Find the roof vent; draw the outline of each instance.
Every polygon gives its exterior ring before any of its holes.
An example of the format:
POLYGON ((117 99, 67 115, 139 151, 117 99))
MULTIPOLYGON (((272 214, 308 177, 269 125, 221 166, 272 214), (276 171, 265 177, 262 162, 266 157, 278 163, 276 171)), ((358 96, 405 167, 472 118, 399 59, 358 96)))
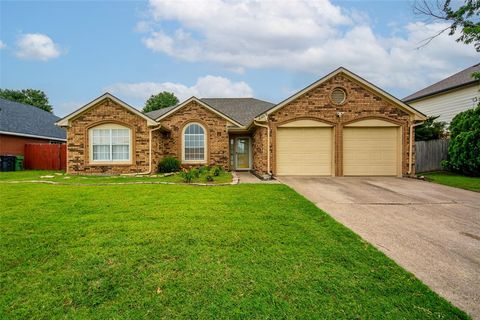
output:
POLYGON ((341 104, 345 102, 346 98, 346 92, 341 88, 335 88, 331 93, 331 100, 336 104, 341 104))

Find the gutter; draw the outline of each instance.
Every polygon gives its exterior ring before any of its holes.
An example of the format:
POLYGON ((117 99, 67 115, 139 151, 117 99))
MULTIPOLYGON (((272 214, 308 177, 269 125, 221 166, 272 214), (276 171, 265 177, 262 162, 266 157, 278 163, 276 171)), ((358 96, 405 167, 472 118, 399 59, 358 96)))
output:
POLYGON ((424 123, 423 121, 415 124, 411 124, 410 127, 410 132, 409 151, 409 168, 407 174, 410 175, 412 171, 413 151, 413 140, 414 142, 413 128, 424 123))
POLYGON ((261 124, 256 121, 258 120, 254 120, 253 123, 254 124, 258 126, 263 127, 267 129, 267 172, 271 177, 272 175, 272 174, 270 166, 270 142, 270 129, 268 123, 268 117, 265 113, 262 117, 266 118, 265 119, 264 121, 268 124, 261 124))
POLYGON ((152 170, 152 132, 158 130, 162 128, 161 124, 157 127, 149 130, 149 170, 145 172, 141 172, 133 173, 122 174, 122 176, 141 175, 146 175, 151 174, 152 170))
POLYGON ((66 142, 66 139, 64 138, 53 137, 37 135, 31 134, 17 133, 5 131, 0 131, 0 134, 16 136, 32 138, 36 138, 40 139, 51 140, 66 142))

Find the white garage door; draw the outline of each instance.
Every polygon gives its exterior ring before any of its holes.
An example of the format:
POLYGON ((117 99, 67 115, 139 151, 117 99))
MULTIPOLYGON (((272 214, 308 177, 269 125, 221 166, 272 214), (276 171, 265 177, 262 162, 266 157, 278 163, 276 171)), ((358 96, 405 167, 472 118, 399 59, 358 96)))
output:
POLYGON ((348 176, 373 176, 377 175, 384 176, 396 176, 398 168, 399 154, 398 136, 399 132, 398 127, 359 127, 353 128, 344 128, 343 133, 343 175, 348 176))
POLYGON ((333 153, 332 146, 332 127, 310 127, 290 128, 278 128, 277 133, 276 144, 277 148, 276 153, 276 169, 278 175, 332 175, 332 157, 333 153))

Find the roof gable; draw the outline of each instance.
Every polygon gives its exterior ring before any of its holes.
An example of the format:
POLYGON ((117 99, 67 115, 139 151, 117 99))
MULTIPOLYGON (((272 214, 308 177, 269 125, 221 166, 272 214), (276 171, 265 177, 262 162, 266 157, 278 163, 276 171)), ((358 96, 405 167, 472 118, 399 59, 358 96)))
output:
POLYGON ((415 120, 425 120, 426 116, 422 113, 388 93, 364 79, 350 71, 342 67, 340 67, 332 72, 286 99, 265 112, 257 115, 257 119, 258 118, 265 114, 267 115, 277 111, 303 95, 319 86, 321 84, 329 80, 339 74, 343 74, 347 76, 353 80, 361 84, 375 93, 391 102, 397 106, 401 109, 414 116, 415 120))
POLYGON ((106 99, 110 99, 119 105, 125 108, 134 114, 139 116, 146 120, 149 126, 154 126, 159 124, 154 120, 133 107, 124 102, 116 97, 109 93, 106 93, 88 103, 60 120, 56 122, 56 125, 64 127, 69 125, 69 121, 75 118, 84 112, 93 107, 102 101, 106 99))
POLYGON ((476 83, 480 84, 480 80, 475 79, 471 76, 475 72, 480 72, 480 63, 479 63, 446 78, 427 87, 420 90, 404 98, 403 97, 403 101, 408 102, 416 100, 460 87, 470 85, 476 83))
POLYGON ((64 129, 55 126, 55 122, 59 120, 60 118, 49 112, 40 109, 34 106, 16 102, 0 98, 0 132, 7 134, 44 138, 54 140, 66 140, 66 133, 64 129))
POLYGON ((175 106, 170 108, 165 112, 162 113, 154 120, 159 121, 178 111, 189 104, 189 103, 194 102, 198 103, 199 105, 205 108, 223 118, 237 126, 242 127, 243 127, 243 125, 237 121, 233 119, 227 115, 214 108, 208 104, 201 100, 193 96, 192 97, 175 106))

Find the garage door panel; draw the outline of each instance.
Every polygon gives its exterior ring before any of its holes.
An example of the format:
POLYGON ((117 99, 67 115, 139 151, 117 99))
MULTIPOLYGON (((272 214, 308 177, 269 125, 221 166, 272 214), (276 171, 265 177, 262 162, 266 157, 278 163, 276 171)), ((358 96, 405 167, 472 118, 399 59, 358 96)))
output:
POLYGON ((397 175, 398 161, 398 128, 394 127, 369 127, 367 128, 357 127, 355 128, 344 128, 343 135, 343 163, 344 167, 343 174, 348 176, 363 175, 367 176, 374 175, 393 176, 397 175))
POLYGON ((332 175, 332 129, 323 127, 321 128, 278 128, 276 142, 277 148, 276 154, 277 172, 278 175, 332 175))

